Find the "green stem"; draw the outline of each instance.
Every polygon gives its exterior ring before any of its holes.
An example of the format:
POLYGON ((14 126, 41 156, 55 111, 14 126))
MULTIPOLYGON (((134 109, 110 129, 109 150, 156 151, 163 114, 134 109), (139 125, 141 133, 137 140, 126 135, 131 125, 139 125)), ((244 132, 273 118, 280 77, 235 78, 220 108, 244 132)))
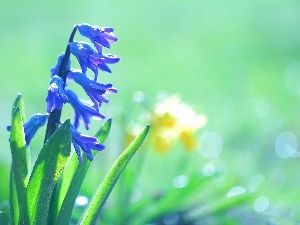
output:
MULTIPOLYGON (((60 65, 58 76, 62 78, 64 82, 64 87, 65 85, 68 71, 67 70, 68 61, 70 57, 71 52, 70 51, 70 44, 73 40, 78 27, 79 26, 75 25, 71 34, 69 40, 65 53, 60 65)), ((50 138, 50 137, 58 128, 61 116, 61 114, 62 110, 56 109, 54 109, 50 114, 47 125, 47 129, 46 131, 44 143, 50 138)))

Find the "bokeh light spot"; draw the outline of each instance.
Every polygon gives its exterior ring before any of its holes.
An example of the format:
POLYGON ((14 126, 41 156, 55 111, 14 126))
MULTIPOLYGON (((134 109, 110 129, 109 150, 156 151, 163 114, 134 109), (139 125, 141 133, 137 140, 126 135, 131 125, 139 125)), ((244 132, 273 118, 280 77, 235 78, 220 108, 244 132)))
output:
POLYGON ((79 196, 76 198, 75 205, 76 206, 83 206, 87 205, 88 201, 88 198, 84 196, 79 196))
POLYGON ((134 187, 132 195, 130 200, 132 203, 136 202, 140 200, 142 196, 142 192, 140 188, 138 187, 134 187))
POLYGON ((204 176, 211 176, 215 174, 216 170, 216 169, 215 165, 211 164, 207 164, 202 168, 202 172, 204 176))
POLYGON ((188 176, 184 175, 180 175, 178 176, 173 179, 173 183, 174 187, 178 188, 182 188, 186 186, 187 185, 189 180, 188 176))
POLYGON ((264 180, 265 179, 263 175, 261 174, 257 174, 255 175, 250 179, 249 184, 249 190, 250 192, 254 192, 264 180))
POLYGON ((239 195, 245 193, 245 189, 243 187, 239 186, 234 186, 234 188, 233 186, 227 194, 227 197, 231 197, 239 195))
POLYGON ((202 158, 210 158, 215 157, 219 155, 222 149, 223 143, 223 141, 219 134, 215 132, 205 132, 198 140, 198 147, 199 145, 198 152, 202 158))
POLYGON ((264 196, 261 196, 257 198, 254 203, 254 207, 255 211, 260 212, 262 212, 266 210, 269 206, 269 201, 268 197, 264 196))
POLYGON ((297 145, 298 147, 298 142, 296 137, 292 132, 288 131, 283 131, 277 138, 275 144, 275 149, 278 156, 282 158, 287 158, 292 156, 296 153, 297 145))
POLYGON ((140 91, 138 91, 134 93, 133 97, 134 101, 139 102, 145 101, 144 100, 145 96, 144 92, 140 91))

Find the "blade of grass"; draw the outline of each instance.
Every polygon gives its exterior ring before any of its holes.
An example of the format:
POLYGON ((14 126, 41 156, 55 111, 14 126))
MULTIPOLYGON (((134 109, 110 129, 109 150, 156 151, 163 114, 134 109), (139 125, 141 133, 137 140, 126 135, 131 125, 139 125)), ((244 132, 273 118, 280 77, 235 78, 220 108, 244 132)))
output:
POLYGON ((87 225, 96 224, 101 210, 113 188, 119 177, 129 161, 142 144, 147 135, 149 131, 150 125, 146 125, 144 129, 124 152, 120 156, 115 162, 107 176, 97 190, 94 195, 91 201, 83 215, 79 223, 79 224, 83 225, 87 225))
POLYGON ((26 196, 26 189, 28 181, 28 172, 27 161, 25 136, 23 126, 22 118, 21 113, 19 108, 17 107, 14 111, 11 128, 10 143, 11 152, 12 156, 11 178, 11 191, 10 189, 11 195, 11 204, 14 204, 14 206, 11 205, 12 210, 15 215, 12 215, 16 224, 17 222, 17 214, 21 215, 20 214, 24 212, 23 204, 25 200, 26 196), (15 199, 15 191, 17 195, 17 199, 15 199), (19 207, 19 213, 15 212, 19 207))
MULTIPOLYGON (((59 190, 58 198, 56 207, 59 212, 56 224, 61 225, 69 224, 74 205, 82 183, 84 179, 88 169, 91 163, 84 154, 84 158, 83 162, 79 165, 77 155, 78 154, 74 153, 71 158, 63 174, 62 179, 59 190)), ((102 126, 96 134, 97 139, 103 144, 109 133, 111 127, 112 119, 108 119, 102 126)), ((97 151, 93 151, 93 157, 99 152, 97 151)))
POLYGON ((36 161, 28 184, 27 195, 28 217, 24 218, 25 223, 32 224, 47 224, 48 215, 49 211, 49 204, 51 197, 52 192, 59 178, 60 177, 69 157, 71 149, 70 121, 68 119, 50 138, 44 145, 36 161))

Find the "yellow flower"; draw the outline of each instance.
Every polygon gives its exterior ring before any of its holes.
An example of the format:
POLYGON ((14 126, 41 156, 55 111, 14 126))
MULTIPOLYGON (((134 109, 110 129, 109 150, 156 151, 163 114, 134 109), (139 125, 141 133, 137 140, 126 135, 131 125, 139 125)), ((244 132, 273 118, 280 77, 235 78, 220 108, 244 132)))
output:
POLYGON ((195 132, 191 130, 183 130, 180 134, 180 138, 182 141, 184 145, 187 150, 192 151, 196 149, 197 147, 197 141, 195 136, 195 132))
POLYGON ((206 123, 206 117, 203 115, 197 115, 190 106, 180 101, 180 99, 174 95, 157 104, 152 115, 151 125, 152 127, 152 137, 155 149, 159 152, 167 152, 175 143, 179 138, 183 143, 184 147, 188 150, 195 150, 197 141, 195 135, 196 131, 201 127, 203 127, 206 123))
MULTIPOLYGON (((180 100, 178 96, 173 95, 157 103, 151 111, 150 118, 151 129, 150 130, 148 144, 151 144, 156 151, 162 153, 166 153, 176 144, 178 140, 182 142, 184 148, 189 151, 197 150, 197 139, 196 134, 197 130, 206 124, 206 116, 197 114, 190 106, 180 100)), ((136 118, 138 119, 137 123, 132 123, 127 126, 124 139, 124 147, 127 147, 136 137, 141 131, 143 127, 138 123, 144 124, 146 120, 149 123, 149 114, 142 113, 136 118)))

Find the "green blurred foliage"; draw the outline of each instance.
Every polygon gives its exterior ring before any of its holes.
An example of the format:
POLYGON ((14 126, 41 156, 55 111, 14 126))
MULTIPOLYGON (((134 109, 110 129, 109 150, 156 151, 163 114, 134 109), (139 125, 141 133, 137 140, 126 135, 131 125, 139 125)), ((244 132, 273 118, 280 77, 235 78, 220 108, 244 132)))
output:
MULTIPOLYGON (((117 150, 123 143, 115 143, 116 139, 121 141, 123 128, 120 120, 124 107, 135 91, 140 90, 153 99, 158 91, 165 90, 171 93, 179 93, 196 111, 207 115, 208 123, 199 135, 206 131, 215 131, 223 138, 223 148, 221 154, 217 159, 200 159, 190 165, 196 169, 201 169, 206 163, 217 162, 226 167, 226 172, 236 179, 236 183, 247 183, 251 177, 258 173, 265 175, 264 194, 268 194, 272 214, 282 215, 288 218, 300 217, 298 208, 299 196, 297 191, 300 186, 298 177, 299 165, 299 158, 282 159, 277 156, 274 146, 277 136, 283 131, 288 130, 300 137, 299 123, 300 67, 300 2, 295 0, 213 1, 203 0, 179 1, 73 1, 7 1, 2 3, 0 9, 0 56, 1 60, 0 93, 1 110, 0 133, 1 152, 0 165, 2 177, 0 184, 0 201, 7 199, 9 166, 11 160, 6 126, 10 124, 11 106, 19 91, 24 97, 27 118, 37 112, 44 112, 46 92, 49 80, 49 70, 56 61, 58 54, 64 51, 73 24, 85 22, 97 25, 114 27, 119 40, 108 52, 119 55, 122 59, 119 64, 112 66, 113 74, 100 76, 100 81, 113 83, 118 89, 119 93, 110 97, 110 105, 104 107, 103 112, 115 118, 107 150, 96 159, 98 166, 94 165, 84 187, 83 192, 103 178, 111 162, 120 154, 117 150)), ((42 146, 43 130, 41 130, 31 145, 34 159, 42 146)), ((100 126, 101 122, 94 122, 90 135, 100 126)), ((152 162, 150 156, 149 163, 161 168, 163 162, 152 162)), ((71 110, 66 109, 68 116, 73 115, 71 110)), ((175 161, 173 167, 180 166, 175 161)))

